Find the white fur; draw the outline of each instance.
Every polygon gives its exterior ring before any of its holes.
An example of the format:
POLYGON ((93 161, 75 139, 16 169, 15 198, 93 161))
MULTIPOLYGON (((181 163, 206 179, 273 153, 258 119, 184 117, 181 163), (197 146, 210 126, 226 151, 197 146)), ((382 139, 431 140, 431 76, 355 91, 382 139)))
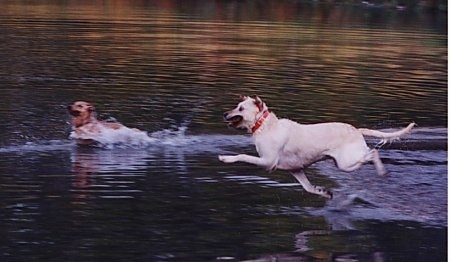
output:
MULTIPOLYGON (((333 194, 323 188, 311 185, 304 173, 305 168, 316 162, 330 157, 334 159, 338 168, 343 171, 350 172, 355 170, 368 161, 372 161, 379 175, 383 175, 387 173, 379 157, 377 149, 369 149, 363 135, 383 138, 381 142, 397 139, 411 131, 415 124, 411 123, 405 128, 397 132, 389 133, 367 129, 358 129, 348 124, 335 122, 305 125, 286 119, 278 119, 274 113, 270 113, 269 117, 263 122, 260 128, 255 131, 253 138, 259 157, 244 154, 234 155, 220 155, 218 159, 226 163, 245 162, 257 165, 270 170, 278 169, 290 171, 308 192, 331 198, 333 194)), ((224 118, 228 121, 237 116, 243 117, 241 122, 231 124, 237 128, 246 128, 249 132, 267 108, 259 97, 251 98, 245 96, 235 109, 225 113, 224 118)))

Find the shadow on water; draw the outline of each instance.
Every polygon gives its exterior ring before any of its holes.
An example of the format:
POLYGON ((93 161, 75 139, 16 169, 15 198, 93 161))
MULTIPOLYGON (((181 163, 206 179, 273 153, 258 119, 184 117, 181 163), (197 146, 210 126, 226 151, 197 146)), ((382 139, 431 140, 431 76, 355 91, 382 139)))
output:
MULTIPOLYGON (((319 1, 137 1, 132 4, 125 1, 80 3, 55 1, 1 1, 0 6, 0 86, 0 199, 2 232, 0 256, 3 260, 52 260, 97 261, 101 260, 188 261, 232 260, 369 261, 443 261, 447 256, 447 41, 446 13, 412 9, 409 5, 402 9, 361 4, 326 4, 319 1), (235 106, 238 94, 259 94, 276 114, 303 123, 334 121, 348 122, 358 127, 397 128, 415 120, 419 127, 404 140, 383 146, 380 155, 391 175, 379 179, 370 164, 351 174, 338 172, 331 162, 321 162, 306 171, 312 183, 332 188, 337 198, 333 203, 307 193, 285 172, 269 172, 246 164, 225 165, 217 160, 217 154, 255 153, 250 137, 227 129, 222 121, 223 112, 235 106), (131 146, 114 143, 92 148, 77 147, 68 137, 71 131, 66 106, 76 100, 88 100, 95 104, 100 119, 116 119, 127 126, 146 131, 149 139, 131 146)), ((372 147, 379 141, 367 140, 372 147)))

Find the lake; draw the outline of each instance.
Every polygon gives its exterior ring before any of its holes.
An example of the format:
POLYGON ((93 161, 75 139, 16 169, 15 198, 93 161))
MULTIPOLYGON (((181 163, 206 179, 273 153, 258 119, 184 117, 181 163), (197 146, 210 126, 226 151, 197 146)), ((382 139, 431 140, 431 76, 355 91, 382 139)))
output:
MULTIPOLYGON (((0 222, 1 226, 0 255, 2 261, 104 261, 445 261, 447 257, 447 58, 447 14, 443 12, 378 6, 360 3, 349 4, 309 1, 2 1, 0 17, 0 119, 0 222), (270 172, 244 163, 225 164, 216 159, 219 154, 256 153, 250 135, 227 128, 222 119, 223 113, 236 105, 239 95, 259 95, 278 116, 306 124, 337 121, 367 128, 393 130, 414 121, 418 124, 412 134, 381 149, 380 156, 390 174, 379 178, 371 164, 351 173, 339 172, 332 162, 320 162, 305 170, 312 183, 330 188, 337 197, 331 201, 306 193, 289 173, 281 171, 270 172), (95 103, 98 118, 115 121, 146 131, 150 140, 133 144, 106 143, 97 147, 80 147, 69 137, 72 130, 66 107, 76 99, 95 103)), ((368 137, 369 146, 374 146, 378 141, 368 137)))

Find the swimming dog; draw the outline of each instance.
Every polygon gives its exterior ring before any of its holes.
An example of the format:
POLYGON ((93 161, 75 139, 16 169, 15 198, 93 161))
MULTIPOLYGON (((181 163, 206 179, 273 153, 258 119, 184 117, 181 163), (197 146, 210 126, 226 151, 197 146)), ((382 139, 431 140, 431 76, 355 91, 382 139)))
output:
MULTIPOLYGON (((85 145, 91 145, 97 143, 102 134, 111 131, 118 130, 124 128, 129 129, 122 124, 117 122, 113 122, 101 121, 96 118, 95 113, 95 107, 91 103, 83 101, 77 101, 67 107, 69 114, 73 116, 73 118, 71 122, 75 135, 71 137, 75 137, 78 144, 85 145)), ((134 128, 130 130, 141 133, 145 133, 138 129, 134 128)))
POLYGON ((364 136, 368 136, 381 138, 380 144, 399 139, 403 135, 409 134, 416 123, 410 123, 406 128, 390 133, 362 128, 356 128, 349 124, 336 122, 313 124, 300 124, 288 119, 279 119, 258 96, 253 97, 243 96, 240 103, 232 110, 225 112, 223 117, 230 127, 244 129, 253 134, 253 140, 260 157, 243 154, 233 155, 219 155, 219 160, 227 163, 244 162, 263 167, 269 170, 277 169, 290 171, 291 173, 307 192, 315 194, 331 199, 332 192, 320 186, 315 186, 310 183, 305 174, 304 169, 316 162, 329 158, 334 159, 337 167, 346 172, 350 172, 359 168, 366 162, 372 161, 379 176, 387 173, 376 148, 371 149, 367 146, 364 136))

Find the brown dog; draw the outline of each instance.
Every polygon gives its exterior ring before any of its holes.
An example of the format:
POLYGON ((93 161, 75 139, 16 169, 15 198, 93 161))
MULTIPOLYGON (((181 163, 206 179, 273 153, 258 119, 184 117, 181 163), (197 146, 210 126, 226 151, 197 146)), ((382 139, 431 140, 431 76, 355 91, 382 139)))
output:
MULTIPOLYGON (((78 144, 88 145, 93 144, 99 142, 94 138, 109 130, 116 130, 127 127, 119 123, 115 122, 111 122, 101 121, 96 118, 95 113, 95 107, 91 104, 87 102, 83 101, 77 101, 67 107, 70 114, 74 117, 72 120, 72 126, 75 133, 74 137, 76 138, 78 144)), ((135 131, 142 132, 142 131, 133 128, 132 130, 135 131)))

